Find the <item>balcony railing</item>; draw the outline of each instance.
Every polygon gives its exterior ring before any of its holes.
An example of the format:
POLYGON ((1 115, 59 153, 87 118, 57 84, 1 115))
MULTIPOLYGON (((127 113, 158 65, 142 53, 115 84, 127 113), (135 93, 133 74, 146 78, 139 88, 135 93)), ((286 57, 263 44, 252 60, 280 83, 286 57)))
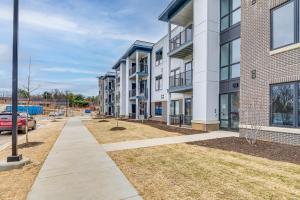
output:
POLYGON ((188 70, 190 71, 186 71, 182 73, 174 75, 175 76, 171 76, 169 82, 170 80, 170 89, 185 87, 193 86, 192 85, 192 70, 188 70))
POLYGON ((136 89, 133 89, 129 91, 129 97, 131 98, 132 97, 136 97, 136 89))
POLYGON ((120 78, 119 76, 116 80, 116 83, 119 84, 120 82, 120 78))
POLYGON ((193 116, 183 115, 171 115, 169 116, 170 118, 170 124, 173 125, 182 127, 180 126, 185 125, 189 126, 191 125, 192 117, 193 116))
POLYGON ((129 70, 129 76, 130 76, 136 73, 136 67, 131 67, 129 70))
POLYGON ((140 97, 148 98, 148 89, 144 88, 146 89, 142 88, 144 89, 140 89, 139 94, 140 97))
POLYGON ((139 72, 142 73, 148 73, 148 65, 146 64, 142 64, 141 62, 140 67, 140 68, 139 72))
POLYGON ((129 115, 129 119, 136 119, 136 113, 130 113, 129 115))
POLYGON ((183 31, 181 32, 170 40, 170 50, 171 52, 177 49, 187 43, 193 40, 193 30, 192 25, 188 27, 183 31))

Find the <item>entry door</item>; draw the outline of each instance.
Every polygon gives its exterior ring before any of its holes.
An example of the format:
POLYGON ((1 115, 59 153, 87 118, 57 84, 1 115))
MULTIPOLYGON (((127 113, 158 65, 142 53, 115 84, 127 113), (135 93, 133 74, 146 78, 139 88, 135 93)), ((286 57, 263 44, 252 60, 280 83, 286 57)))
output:
POLYGON ((185 116, 192 116, 192 99, 191 98, 187 98, 186 100, 185 98, 185 116))
POLYGON ((136 113, 136 104, 132 104, 132 113, 136 113))
POLYGON ((232 93, 228 94, 224 94, 220 96, 220 123, 221 121, 220 127, 226 129, 238 129, 239 127, 239 116, 240 102, 239 93, 232 93))

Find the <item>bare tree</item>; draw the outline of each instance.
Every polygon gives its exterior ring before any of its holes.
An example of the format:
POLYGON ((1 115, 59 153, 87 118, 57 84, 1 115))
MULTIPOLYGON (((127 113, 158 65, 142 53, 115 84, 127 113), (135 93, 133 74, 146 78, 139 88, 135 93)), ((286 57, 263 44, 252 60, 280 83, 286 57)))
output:
POLYGON ((32 62, 31 61, 31 56, 29 60, 28 73, 27 82, 27 86, 24 87, 25 91, 26 89, 27 99, 27 103, 26 120, 26 141, 27 145, 29 143, 28 132, 28 128, 29 112, 29 107, 31 99, 31 93, 37 90, 40 86, 38 86, 34 88, 31 87, 31 66, 32 62))
POLYGON ((253 102, 247 105, 246 112, 244 112, 244 113, 246 117, 246 125, 245 129, 246 129, 245 137, 248 143, 252 145, 256 143, 258 134, 261 132, 262 126, 263 124, 261 115, 262 105, 262 101, 257 100, 257 101, 254 100, 253 102))

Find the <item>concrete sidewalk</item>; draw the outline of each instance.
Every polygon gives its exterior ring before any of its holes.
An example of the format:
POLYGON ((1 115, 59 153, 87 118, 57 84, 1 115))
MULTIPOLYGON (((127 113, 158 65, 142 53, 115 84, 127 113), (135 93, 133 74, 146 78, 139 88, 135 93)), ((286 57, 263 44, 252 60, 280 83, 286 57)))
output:
POLYGON ((174 144, 192 142, 207 140, 220 138, 233 137, 239 137, 239 133, 235 132, 219 131, 214 131, 214 132, 202 134, 187 135, 170 137, 160 138, 142 140, 130 141, 115 143, 105 144, 101 145, 107 152, 131 149, 150 147, 162 145, 174 144))
POLYGON ((78 200, 87 199, 91 200, 95 199, 116 200, 124 199, 133 200, 142 199, 138 194, 138 193, 123 174, 90 133, 84 126, 78 118, 71 118, 67 123, 45 162, 27 198, 29 200, 78 200))

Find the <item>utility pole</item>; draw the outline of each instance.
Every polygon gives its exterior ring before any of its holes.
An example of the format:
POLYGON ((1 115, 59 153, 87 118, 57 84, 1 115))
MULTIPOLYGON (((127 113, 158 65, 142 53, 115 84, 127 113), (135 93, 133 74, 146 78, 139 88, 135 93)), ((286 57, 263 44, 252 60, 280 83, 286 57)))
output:
POLYGON ((13 60, 12 65, 13 63, 12 70, 12 155, 7 158, 7 162, 17 162, 22 160, 22 155, 18 155, 17 140, 18 129, 17 125, 18 111, 17 113, 18 105, 18 35, 19 15, 19 0, 14 0, 14 4, 13 23, 13 60))

